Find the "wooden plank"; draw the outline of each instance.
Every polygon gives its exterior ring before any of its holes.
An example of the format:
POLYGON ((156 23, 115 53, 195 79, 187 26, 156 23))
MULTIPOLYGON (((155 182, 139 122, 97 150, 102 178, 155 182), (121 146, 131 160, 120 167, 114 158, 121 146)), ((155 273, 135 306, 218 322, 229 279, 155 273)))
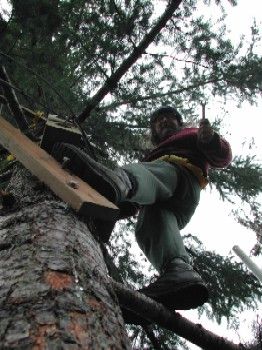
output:
POLYGON ((119 211, 117 207, 79 178, 71 174, 62 168, 60 164, 44 150, 34 143, 4 119, 0 116, 0 142, 10 153, 14 154, 19 161, 34 175, 41 181, 47 185, 60 199, 67 203, 81 215, 93 216, 105 220, 114 220, 117 218, 119 211))
POLYGON ((41 142, 41 147, 49 153, 51 153, 53 147, 55 143, 60 142, 70 143, 76 146, 83 146, 82 135, 81 131, 72 123, 66 121, 62 119, 55 115, 48 115, 48 118, 46 122, 41 142))

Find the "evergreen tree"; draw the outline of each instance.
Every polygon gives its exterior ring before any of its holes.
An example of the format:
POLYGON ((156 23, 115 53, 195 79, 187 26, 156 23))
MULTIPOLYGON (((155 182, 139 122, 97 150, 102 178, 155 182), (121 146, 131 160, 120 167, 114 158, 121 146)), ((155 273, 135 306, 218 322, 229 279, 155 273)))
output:
MULTIPOLYGON (((131 67, 101 104, 94 109, 84 125, 91 141, 104 152, 108 159, 101 159, 107 163, 120 158, 126 161, 140 158, 148 147, 148 115, 154 108, 164 104, 176 105, 188 123, 194 125, 198 118, 195 107, 203 101, 227 100, 233 97, 239 104, 244 101, 255 102, 262 89, 261 58, 256 52, 256 46, 261 39, 255 23, 252 28, 252 40, 248 47, 244 47, 242 38, 236 46, 227 38, 223 14, 215 30, 212 22, 195 14, 198 6, 204 6, 201 0, 186 0, 138 61, 131 67)), ((2 13, 0 19, 0 52, 1 62, 6 68, 19 97, 21 104, 36 111, 59 114, 65 117, 74 117, 80 113, 94 94, 138 45, 144 36, 156 21, 157 5, 166 5, 167 1, 137 0, 118 0, 88 1, 80 0, 28 1, 10 0, 11 13, 8 18, 2 13)), ((254 308, 261 297, 261 289, 258 283, 244 271, 242 266, 211 252, 207 252, 202 245, 191 238, 189 246, 197 268, 202 271, 215 291, 211 296, 210 308, 204 308, 209 317, 219 321, 224 316, 232 320, 244 306, 254 308), (237 290, 231 276, 246 279, 247 283, 237 290)), ((257 197, 261 190, 261 165, 252 157, 237 156, 230 167, 222 171, 214 171, 210 174, 211 182, 219 191, 224 200, 234 201, 236 197, 251 206, 251 217, 237 211, 236 216, 240 222, 254 230, 261 242, 261 217, 257 197)), ((115 233, 111 241, 111 251, 122 276, 128 281, 141 285, 147 280, 138 270, 138 265, 129 253, 129 241, 126 233, 132 225, 130 221, 123 229, 115 233)), ((158 329, 156 333, 172 346, 177 342, 176 338, 158 329)), ((139 335, 137 328, 131 327, 141 345, 146 347, 148 335, 139 335)), ((2 114, 10 118, 10 113, 6 105, 2 105, 2 114)), ((6 171, 10 164, 5 161, 1 165, 6 171)), ((259 245, 255 251, 259 255, 259 245)), ((207 7, 211 1, 205 1, 207 7)), ((223 2, 217 2, 222 8, 223 2)))

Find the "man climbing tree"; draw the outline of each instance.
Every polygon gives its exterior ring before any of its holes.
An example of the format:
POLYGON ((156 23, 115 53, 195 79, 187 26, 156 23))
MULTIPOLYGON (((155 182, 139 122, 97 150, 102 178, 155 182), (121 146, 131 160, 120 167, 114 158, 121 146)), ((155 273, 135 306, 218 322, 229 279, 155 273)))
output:
MULTIPOLYGON (((36 112, 66 116, 76 116, 88 107, 88 113, 93 107, 93 112, 83 127, 94 145, 109 153, 112 159, 136 159, 139 149, 139 141, 147 124, 145 112, 164 103, 178 105, 184 120, 194 121, 196 106, 205 97, 233 99, 240 103, 244 101, 255 102, 261 91, 261 58, 254 49, 260 38, 255 34, 249 47, 242 53, 243 45, 233 45, 226 34, 224 25, 217 29, 212 20, 202 17, 206 11, 203 2, 194 0, 181 2, 180 10, 158 36, 154 46, 139 51, 141 37, 150 32, 159 11, 152 0, 120 1, 66 1, 48 2, 39 0, 28 9, 17 1, 9 0, 13 7, 9 22, 1 16, 0 54, 15 87, 22 105, 36 112), (120 65, 134 51, 142 55, 140 61, 131 68, 118 84, 109 78, 112 73, 119 78, 120 65), (90 98, 99 89, 101 105, 96 109, 90 98), (104 86, 103 93, 113 88, 108 99, 102 101, 100 87, 104 86), (201 7, 201 17, 192 15, 201 7), (121 119, 123 108, 126 112, 121 119)), ((112 335, 121 343, 118 348, 124 348, 121 333, 112 331, 112 324, 121 318, 119 306, 109 301, 100 277, 108 275, 101 256, 94 247, 95 243, 86 225, 78 225, 81 220, 70 213, 66 205, 59 203, 41 186, 31 179, 27 181, 15 171, 6 190, 15 196, 17 207, 6 210, 13 210, 11 218, 4 207, 1 219, 1 276, 4 280, 1 290, 2 303, 1 322, 1 346, 23 348, 26 341, 52 348, 72 346, 76 343, 84 348, 117 347, 107 343, 98 331, 99 324, 103 334, 112 335)), ((224 317, 234 323, 244 308, 255 309, 257 300, 261 297, 261 288, 239 265, 226 258, 208 252, 200 245, 195 250, 188 244, 198 270, 208 285, 212 285, 207 313, 217 323, 224 317)), ((228 170, 209 173, 210 181, 226 198, 235 195, 246 203, 251 203, 261 188, 259 180, 260 166, 242 157, 233 161, 228 170)), ((129 282, 146 285, 137 270, 139 264, 138 255, 134 259, 129 255, 128 234, 124 235, 122 243, 113 241, 122 233, 115 232, 110 249, 121 274, 129 282)), ((136 333, 141 341, 137 348, 149 347, 143 334, 136 333)), ((12 119, 7 105, 2 105, 1 112, 6 119, 12 119)), ((170 348, 177 347, 177 339, 172 338, 167 334, 167 343, 170 348)), ((197 166, 189 155, 179 154, 183 158, 188 158, 191 163, 197 166)), ((171 166, 174 171, 182 166, 164 163, 171 166)), ((145 208, 141 208, 139 220, 145 222, 141 216, 145 208)), ((180 189, 180 175, 178 174, 178 188, 180 189)), ((167 2, 179 4, 178 0, 167 2)), ((170 155, 166 152, 157 156, 170 155)), ((124 203, 133 204, 130 199, 124 203)), ((256 25, 251 32, 256 33, 256 25)))
POLYGON ((200 276, 190 265, 190 259, 183 244, 180 231, 190 220, 199 202, 200 192, 208 183, 207 177, 209 167, 223 168, 227 166, 232 159, 230 145, 214 131, 207 119, 201 120, 199 128, 184 128, 181 114, 173 107, 165 106, 156 110, 151 116, 150 122, 152 141, 156 146, 141 163, 129 164, 114 171, 108 169, 95 161, 83 152, 69 144, 56 144, 53 151, 53 156, 61 162, 65 157, 70 160, 67 164, 68 168, 113 202, 117 204, 124 202, 135 203, 140 209, 136 230, 136 238, 140 247, 152 264, 160 274, 159 279, 139 291, 172 309, 190 309, 198 307, 208 300, 208 291, 200 276))

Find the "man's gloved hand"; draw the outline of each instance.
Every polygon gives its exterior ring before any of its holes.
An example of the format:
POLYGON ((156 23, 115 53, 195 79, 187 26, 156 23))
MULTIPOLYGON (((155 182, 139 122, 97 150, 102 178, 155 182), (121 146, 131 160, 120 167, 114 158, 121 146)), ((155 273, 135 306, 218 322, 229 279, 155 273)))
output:
POLYGON ((209 143, 213 137, 214 133, 214 131, 208 119, 202 119, 199 124, 198 135, 198 141, 200 141, 202 143, 209 143))

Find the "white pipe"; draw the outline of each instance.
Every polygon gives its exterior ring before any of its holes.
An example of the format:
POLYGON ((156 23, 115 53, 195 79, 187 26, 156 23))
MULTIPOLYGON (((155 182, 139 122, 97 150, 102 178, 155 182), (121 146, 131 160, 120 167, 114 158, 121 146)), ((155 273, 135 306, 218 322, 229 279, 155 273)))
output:
POLYGON ((251 271, 258 280, 262 283, 262 270, 246 255, 239 246, 235 245, 233 248, 233 250, 240 258, 243 262, 251 271))

